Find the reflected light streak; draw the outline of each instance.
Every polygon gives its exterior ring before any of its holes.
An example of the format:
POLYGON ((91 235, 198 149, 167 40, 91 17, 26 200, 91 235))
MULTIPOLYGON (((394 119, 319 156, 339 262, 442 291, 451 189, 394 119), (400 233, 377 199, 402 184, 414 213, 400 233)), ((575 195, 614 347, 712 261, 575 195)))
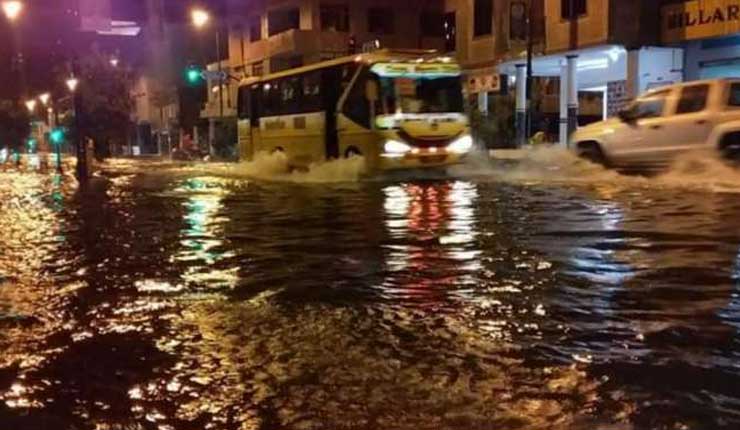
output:
POLYGON ((389 254, 386 260, 388 267, 395 275, 385 281, 382 287, 385 291, 398 295, 428 295, 441 287, 448 291, 442 293, 460 296, 469 295, 459 286, 472 283, 471 274, 482 267, 479 250, 469 248, 476 240, 478 233, 475 229, 475 215, 473 206, 478 197, 476 185, 462 182, 437 184, 408 184, 385 188, 386 226, 392 239, 403 243, 394 243, 385 247, 389 254))
POLYGON ((182 251, 174 257, 175 261, 189 263, 182 277, 187 283, 232 287, 236 284, 238 277, 238 267, 224 269, 213 267, 223 260, 233 257, 233 253, 222 251, 224 246, 223 237, 223 224, 229 220, 221 216, 224 198, 229 192, 222 189, 208 189, 202 180, 190 180, 183 191, 193 193, 184 205, 186 211, 183 217, 186 225, 181 234, 182 238, 180 242, 183 247, 182 251))

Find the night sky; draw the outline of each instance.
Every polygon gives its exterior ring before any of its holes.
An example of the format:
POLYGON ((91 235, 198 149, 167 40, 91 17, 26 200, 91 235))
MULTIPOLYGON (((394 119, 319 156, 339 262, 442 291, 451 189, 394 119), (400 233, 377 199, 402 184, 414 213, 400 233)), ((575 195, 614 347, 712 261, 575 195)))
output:
MULTIPOLYGON (((0 81, 14 84, 0 86, 0 99, 16 97, 22 92, 32 94, 47 91, 62 91, 61 82, 55 82, 53 70, 63 67, 75 56, 84 56, 94 46, 106 53, 120 57, 122 64, 139 69, 144 67, 147 60, 146 38, 142 35, 135 37, 100 36, 93 33, 79 32, 80 22, 77 0, 26 0, 26 7, 21 19, 11 27, 5 19, 0 19, 0 38, 9 43, 0 43, 0 81), (19 47, 25 59, 23 67, 25 79, 20 77, 17 61, 13 61, 13 52, 18 52, 19 47)), ((147 20, 147 0, 112 0, 112 13, 115 20, 137 21, 143 23, 147 20)), ((197 0, 165 0, 165 19, 172 24, 180 24, 187 31, 187 11, 197 0)), ((222 0, 198 1, 216 9, 222 6, 222 0)), ((196 47, 208 46, 210 43, 198 43, 196 47)), ((196 54, 202 59, 203 54, 196 54)))

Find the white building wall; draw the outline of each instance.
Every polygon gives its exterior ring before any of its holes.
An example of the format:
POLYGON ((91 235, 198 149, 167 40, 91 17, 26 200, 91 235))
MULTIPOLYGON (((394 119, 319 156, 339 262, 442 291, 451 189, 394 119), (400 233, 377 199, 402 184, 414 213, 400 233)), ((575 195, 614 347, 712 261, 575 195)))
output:
MULTIPOLYGON (((685 74, 686 80, 694 80, 701 79, 701 65, 707 62, 727 60, 736 60, 740 59, 740 45, 728 46, 710 49, 702 49, 702 41, 690 41, 685 44, 686 54, 686 65, 685 74)), ((740 77, 740 70, 738 70, 738 75, 731 77, 740 77)))
POLYGON ((627 82, 629 98, 633 98, 650 89, 683 81, 684 75, 684 53, 682 49, 678 48, 652 47, 643 47, 643 48, 629 52, 628 83, 627 82))

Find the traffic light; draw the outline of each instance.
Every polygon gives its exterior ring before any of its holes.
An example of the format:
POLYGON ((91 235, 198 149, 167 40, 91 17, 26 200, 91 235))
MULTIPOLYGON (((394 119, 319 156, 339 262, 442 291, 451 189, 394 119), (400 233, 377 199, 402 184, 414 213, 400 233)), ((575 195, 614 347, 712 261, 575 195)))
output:
POLYGON ((50 133, 50 140, 55 144, 60 144, 63 142, 64 138, 64 132, 62 128, 54 128, 50 133))
POLYGON ((188 84, 195 85, 199 84, 202 80, 202 76, 203 72, 202 72, 201 68, 195 65, 190 65, 186 70, 185 77, 188 84))

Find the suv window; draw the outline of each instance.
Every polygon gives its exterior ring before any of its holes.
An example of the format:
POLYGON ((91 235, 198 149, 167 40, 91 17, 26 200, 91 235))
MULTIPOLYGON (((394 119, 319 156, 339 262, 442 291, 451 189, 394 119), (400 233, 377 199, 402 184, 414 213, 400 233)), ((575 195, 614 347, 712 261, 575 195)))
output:
POLYGON ((740 82, 736 82, 731 84, 729 93, 728 106, 735 107, 740 107, 740 82))
POLYGON ((631 118, 639 119, 661 117, 663 114, 667 98, 670 93, 670 90, 664 90, 650 95, 648 97, 636 100, 626 111, 626 115, 631 118))
POLYGON ((678 106, 676 110, 676 115, 699 112, 703 111, 707 105, 707 99, 709 91, 709 85, 705 84, 688 86, 682 88, 678 106))
POLYGON ((658 98, 654 98, 642 100, 637 102, 636 111, 636 116, 639 118, 648 118, 659 117, 663 115, 666 98, 664 97, 660 97, 658 98))

